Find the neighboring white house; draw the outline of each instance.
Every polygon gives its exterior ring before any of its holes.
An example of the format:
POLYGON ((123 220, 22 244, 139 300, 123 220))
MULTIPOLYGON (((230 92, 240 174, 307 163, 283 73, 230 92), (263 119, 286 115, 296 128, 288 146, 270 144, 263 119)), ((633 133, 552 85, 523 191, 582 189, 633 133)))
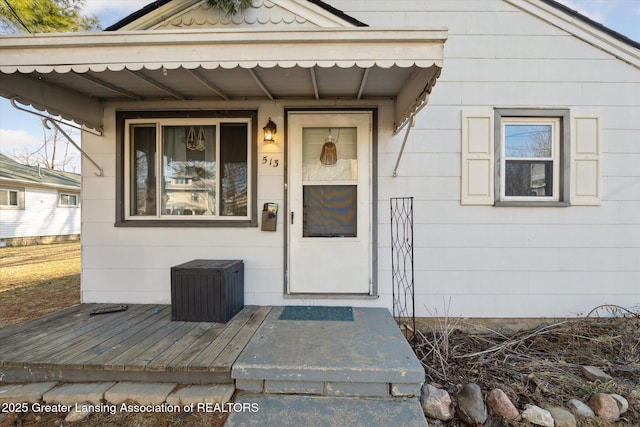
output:
POLYGON ((138 11, 102 33, 7 36, 0 38, 0 95, 70 118, 99 133, 84 133, 82 147, 105 171, 101 177, 87 160, 83 164, 82 302, 169 303, 171 267, 193 259, 244 259, 245 303, 261 305, 317 305, 392 306, 389 198, 413 196, 416 315, 429 316, 436 313, 474 317, 538 317, 579 315, 604 302, 632 307, 640 302, 640 45, 551 0, 328 0, 258 0, 240 16, 228 17, 206 6, 205 0, 159 0, 138 11), (265 203, 278 203, 277 231, 262 231, 261 211, 265 203), (277 124, 276 142, 264 141, 263 126, 277 124))
POLYGON ((24 165, 17 162, 0 153, 0 245, 7 246, 67 240, 79 238, 81 226, 80 196, 81 192, 81 176, 77 174, 24 165))

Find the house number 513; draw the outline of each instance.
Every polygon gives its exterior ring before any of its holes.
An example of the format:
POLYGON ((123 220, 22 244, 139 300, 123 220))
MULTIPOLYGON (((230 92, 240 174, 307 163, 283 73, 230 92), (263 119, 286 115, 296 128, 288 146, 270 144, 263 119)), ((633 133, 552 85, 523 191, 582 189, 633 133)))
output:
POLYGON ((279 166, 279 159, 274 159, 273 157, 269 156, 263 156, 262 159, 261 163, 264 165, 265 165, 276 168, 279 166))

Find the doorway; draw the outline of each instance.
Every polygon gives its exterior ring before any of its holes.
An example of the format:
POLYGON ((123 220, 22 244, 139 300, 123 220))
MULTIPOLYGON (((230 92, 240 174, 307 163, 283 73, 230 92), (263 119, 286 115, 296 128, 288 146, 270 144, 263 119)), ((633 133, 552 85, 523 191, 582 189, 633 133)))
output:
POLYGON ((352 294, 369 295, 372 291, 372 156, 372 112, 289 112, 288 131, 288 257, 287 261, 288 281, 287 291, 291 294, 352 294))

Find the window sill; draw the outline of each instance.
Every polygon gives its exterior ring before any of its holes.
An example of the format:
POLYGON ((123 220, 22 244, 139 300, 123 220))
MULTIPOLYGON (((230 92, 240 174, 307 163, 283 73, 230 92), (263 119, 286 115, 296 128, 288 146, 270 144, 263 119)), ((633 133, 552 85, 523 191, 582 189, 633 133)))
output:
POLYGON ((214 228, 225 228, 258 227, 258 224, 256 220, 227 220, 223 221, 217 220, 192 220, 186 221, 182 220, 126 220, 122 221, 116 221, 114 225, 116 227, 148 227, 179 228, 203 227, 214 228))
POLYGON ((569 207, 572 205, 568 202, 552 201, 496 201, 494 206, 499 207, 569 207))

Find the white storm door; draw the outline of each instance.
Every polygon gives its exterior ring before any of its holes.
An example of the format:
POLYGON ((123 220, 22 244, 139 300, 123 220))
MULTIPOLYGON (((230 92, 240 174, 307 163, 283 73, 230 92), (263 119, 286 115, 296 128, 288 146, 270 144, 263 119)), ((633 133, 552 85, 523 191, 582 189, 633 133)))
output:
POLYGON ((288 131, 289 203, 288 222, 288 292, 307 294, 370 294, 371 276, 371 114, 359 112, 326 113, 290 113, 288 131))

